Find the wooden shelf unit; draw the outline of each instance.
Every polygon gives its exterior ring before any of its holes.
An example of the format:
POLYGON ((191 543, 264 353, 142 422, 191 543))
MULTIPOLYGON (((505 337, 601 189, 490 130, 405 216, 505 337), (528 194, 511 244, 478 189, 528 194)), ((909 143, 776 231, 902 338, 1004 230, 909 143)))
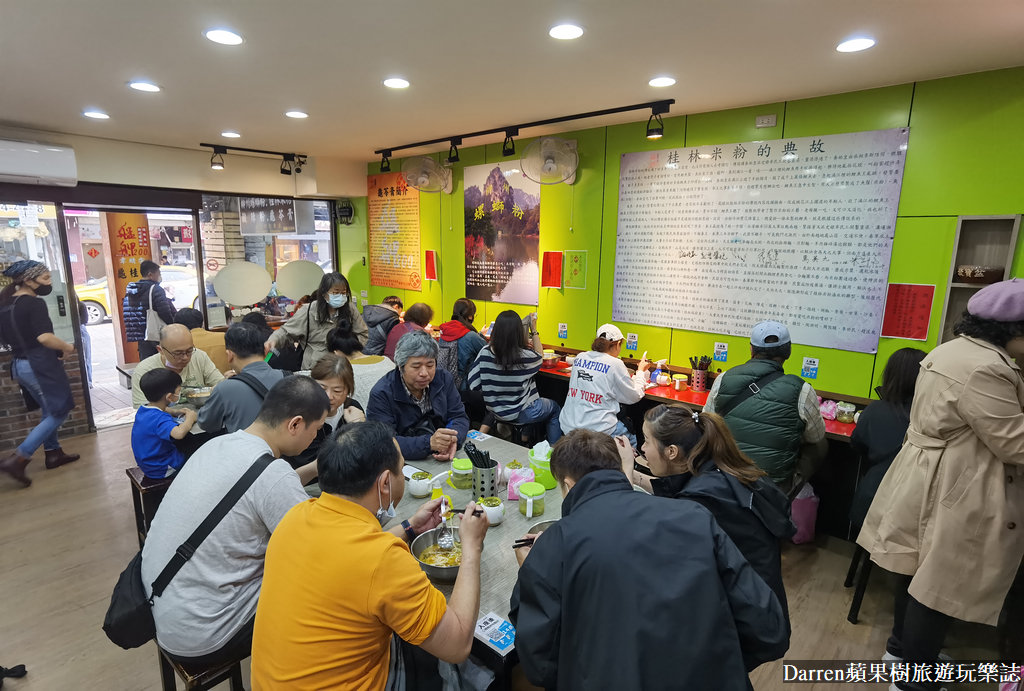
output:
POLYGON ((1001 281, 1009 278, 1016 247, 1021 215, 1001 216, 960 216, 958 220, 950 271, 946 289, 938 342, 943 343, 953 338, 952 329, 965 309, 970 298, 986 284, 957 281, 957 266, 1004 266, 1001 281))

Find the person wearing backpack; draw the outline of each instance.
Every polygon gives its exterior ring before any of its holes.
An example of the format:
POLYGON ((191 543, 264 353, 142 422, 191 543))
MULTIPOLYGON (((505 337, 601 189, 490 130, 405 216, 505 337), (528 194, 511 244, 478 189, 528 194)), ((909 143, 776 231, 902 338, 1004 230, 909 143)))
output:
POLYGON ((264 332, 256 325, 249 323, 238 323, 230 326, 224 336, 226 355, 230 369, 235 369, 236 375, 225 380, 215 387, 207 403, 199 410, 198 423, 207 432, 222 432, 231 433, 249 426, 256 418, 268 390, 285 376, 283 371, 271 368, 264 360, 264 332))
POLYGON ((159 265, 152 261, 146 260, 141 263, 139 270, 142 280, 129 283, 126 288, 126 293, 122 305, 123 318, 127 342, 136 342, 140 361, 157 353, 158 339, 147 339, 147 314, 151 309, 166 324, 174 323, 176 308, 160 284, 162 279, 159 265))
POLYGON ((487 345, 487 341, 477 330, 473 323, 477 310, 475 303, 467 298, 460 298, 453 304, 451 320, 442 324, 439 328, 440 334, 438 364, 452 374, 470 419, 476 421, 482 421, 481 431, 487 433, 493 423, 492 416, 487 412, 482 392, 469 389, 468 383, 468 373, 479 352, 487 345))
POLYGON ((366 305, 363 309, 363 318, 369 330, 368 340, 362 350, 365 355, 383 355, 388 336, 392 328, 401 322, 401 316, 404 306, 400 298, 396 296, 387 296, 380 305, 366 305))

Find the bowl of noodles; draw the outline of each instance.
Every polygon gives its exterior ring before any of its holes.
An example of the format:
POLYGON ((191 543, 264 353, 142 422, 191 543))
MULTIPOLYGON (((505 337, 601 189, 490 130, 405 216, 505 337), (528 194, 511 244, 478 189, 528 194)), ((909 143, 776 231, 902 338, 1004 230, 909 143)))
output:
POLYGON ((458 527, 451 527, 454 539, 454 547, 450 550, 443 550, 438 547, 437 542, 439 527, 416 536, 410 546, 410 550, 424 571, 431 580, 442 583, 453 583, 456 579, 461 561, 461 545, 458 527))

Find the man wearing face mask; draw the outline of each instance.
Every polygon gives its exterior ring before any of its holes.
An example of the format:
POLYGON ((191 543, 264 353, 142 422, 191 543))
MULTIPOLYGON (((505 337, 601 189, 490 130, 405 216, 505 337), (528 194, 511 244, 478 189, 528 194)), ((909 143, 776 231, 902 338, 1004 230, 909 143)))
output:
POLYGON ((179 471, 161 503, 146 538, 142 556, 142 580, 149 595, 154 582, 177 550, 254 463, 268 454, 274 458, 207 537, 152 604, 158 644, 169 654, 184 663, 212 666, 247 655, 251 644, 253 620, 261 587, 266 546, 272 532, 289 509, 308 498, 302 486, 316 475, 315 462, 295 470, 280 457, 299 453, 308 446, 324 422, 330 404, 326 394, 315 381, 302 375, 284 378, 270 389, 257 417, 248 428, 211 440, 196 452, 179 471))
POLYGON ((478 613, 480 589, 480 556, 487 527, 487 516, 473 516, 476 504, 468 503, 459 528, 463 556, 450 601, 430 583, 407 546, 416 535, 439 525, 440 499, 427 502, 408 520, 386 531, 380 528, 389 521, 404 493, 403 458, 388 426, 374 421, 345 425, 335 439, 326 441, 319 454, 319 481, 323 495, 294 507, 281 521, 268 546, 252 649, 252 679, 254 689, 287 688, 342 688, 383 689, 396 679, 396 636, 442 660, 456 664, 468 658, 478 613))
POLYGON ((142 376, 149 371, 163 367, 173 371, 182 377, 182 388, 212 387, 225 379, 224 375, 220 372, 206 353, 195 348, 192 336, 188 328, 181 324, 168 324, 161 328, 157 354, 146 358, 135 367, 132 377, 132 404, 135 409, 148 402, 139 385, 142 376))

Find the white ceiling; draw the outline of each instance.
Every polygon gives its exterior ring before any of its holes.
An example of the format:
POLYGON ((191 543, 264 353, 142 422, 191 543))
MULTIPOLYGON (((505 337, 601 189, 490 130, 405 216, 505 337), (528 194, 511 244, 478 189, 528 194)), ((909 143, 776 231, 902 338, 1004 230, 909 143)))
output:
MULTIPOLYGON (((196 149, 200 141, 362 160, 374 160, 373 149, 516 123, 665 98, 676 98, 671 115, 694 113, 829 94, 1024 64, 1024 0, 581 0, 457 1, 333 0, 0 0, 0 124, 196 149), (212 44, 201 33, 214 26, 228 26, 244 35, 246 42, 237 48, 212 44), (859 32, 875 37, 877 46, 863 53, 839 54, 835 44, 859 32), (566 19, 582 25, 587 33, 575 42, 548 38, 547 28, 566 19), (148 78, 164 87, 159 94, 137 93, 124 85, 135 78, 148 78), (413 85, 405 91, 386 90, 380 82, 392 74, 406 77, 413 85), (675 87, 651 88, 647 80, 662 73, 677 78, 675 87), (109 121, 91 121, 80 115, 89 106, 109 112, 109 121), (283 111, 296 108, 310 112, 307 121, 284 118, 283 111), (218 134, 226 128, 241 131, 242 139, 226 140, 218 134)), ((563 126, 562 130, 646 119, 643 112, 563 126)))

